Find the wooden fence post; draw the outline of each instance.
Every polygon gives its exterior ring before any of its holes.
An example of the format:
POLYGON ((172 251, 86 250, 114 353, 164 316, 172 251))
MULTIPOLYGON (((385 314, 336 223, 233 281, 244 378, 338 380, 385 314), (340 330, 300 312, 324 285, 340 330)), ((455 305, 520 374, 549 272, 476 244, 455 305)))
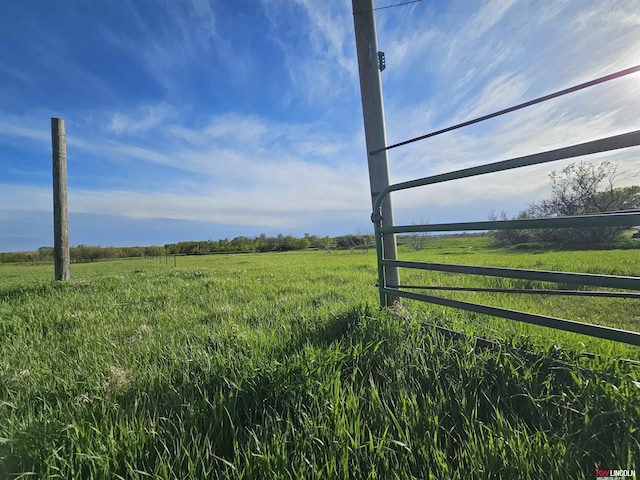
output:
POLYGON ((55 280, 65 281, 70 279, 70 262, 68 228, 67 178, 67 164, 65 124, 63 119, 51 118, 52 149, 53 165, 53 198, 54 220, 54 266, 55 280))

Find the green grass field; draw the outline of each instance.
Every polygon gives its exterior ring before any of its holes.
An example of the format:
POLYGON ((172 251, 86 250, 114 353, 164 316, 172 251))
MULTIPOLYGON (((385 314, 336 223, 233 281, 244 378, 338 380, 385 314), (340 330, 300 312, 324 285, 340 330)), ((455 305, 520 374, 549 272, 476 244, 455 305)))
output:
MULTIPOLYGON (((73 281, 53 283, 52 266, 0 265, 0 478, 262 478, 378 478, 487 479, 594 478, 594 468, 640 468, 640 389, 631 381, 639 379, 639 368, 615 362, 618 357, 640 360, 640 348, 412 302, 393 312, 377 309, 375 253, 371 251, 224 255, 179 258, 177 268, 149 260, 128 260, 72 265, 73 281), (505 346, 499 350, 476 350, 471 343, 449 341, 423 325, 424 321, 495 339, 505 346), (514 345, 541 356, 532 362, 513 352, 514 345), (585 350, 602 356, 588 363, 579 356, 585 350), (556 359, 590 368, 585 370, 552 363, 556 359)), ((640 268, 639 250, 587 252, 520 251, 488 248, 486 237, 431 239, 420 253, 401 247, 402 258, 460 263, 560 269, 637 275, 640 268)), ((640 320, 636 300, 567 299, 477 296, 474 300, 637 330, 640 320)), ((480 284, 487 279, 465 279, 450 275, 413 276, 406 272, 402 282, 480 284)))

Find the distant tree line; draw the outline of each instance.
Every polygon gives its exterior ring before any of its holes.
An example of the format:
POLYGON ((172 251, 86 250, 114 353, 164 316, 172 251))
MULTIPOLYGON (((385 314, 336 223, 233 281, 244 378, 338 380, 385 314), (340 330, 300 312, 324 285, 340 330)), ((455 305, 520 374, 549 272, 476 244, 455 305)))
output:
MULTIPOLYGON (((279 234, 273 237, 262 234, 256 237, 239 236, 232 239, 197 241, 186 241, 168 244, 163 246, 107 247, 81 245, 70 247, 70 258, 72 263, 80 263, 136 257, 156 257, 166 255, 202 255, 220 253, 246 253, 279 252, 299 250, 310 248, 320 249, 349 248, 359 248, 373 245, 373 236, 360 234, 331 237, 327 236, 323 237, 307 234, 300 238, 290 235, 279 234)), ((35 252, 16 252, 0 253, 0 263, 27 262, 46 262, 53 261, 53 247, 41 247, 35 252)))
POLYGON ((238 236, 231 240, 227 239, 200 241, 187 241, 163 245, 167 252, 185 255, 197 255, 217 253, 245 253, 278 252, 300 250, 310 248, 321 249, 344 248, 355 248, 361 246, 370 245, 373 241, 373 235, 347 235, 335 237, 311 235, 307 234, 300 238, 289 235, 278 234, 274 237, 270 237, 265 234, 261 234, 257 237, 238 236))
MULTIPOLYGON (((157 256, 164 253, 164 249, 160 246, 134 247, 108 247, 80 245, 70 247, 70 260, 75 263, 91 262, 101 260, 109 260, 121 258, 126 258, 150 256, 157 256)), ((0 263, 23 262, 48 262, 53 261, 53 247, 41 247, 35 252, 14 252, 0 253, 0 263)))
POLYGON ((278 234, 276 237, 268 237, 265 233, 257 237, 251 237, 241 236, 230 239, 226 238, 215 241, 214 240, 200 241, 186 241, 164 245, 164 249, 170 254, 191 255, 202 255, 216 253, 247 253, 277 251, 289 251, 306 249, 312 246, 311 238, 308 234, 303 238, 299 238, 289 235, 278 234))

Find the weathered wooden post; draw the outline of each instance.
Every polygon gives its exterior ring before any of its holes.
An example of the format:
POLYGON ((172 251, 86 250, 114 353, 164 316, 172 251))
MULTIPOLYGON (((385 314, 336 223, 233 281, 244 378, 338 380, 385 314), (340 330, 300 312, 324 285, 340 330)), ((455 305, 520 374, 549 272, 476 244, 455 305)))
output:
POLYGON ((51 118, 52 149, 53 165, 53 198, 54 220, 54 264, 55 280, 65 281, 70 279, 70 262, 68 228, 67 178, 67 165, 65 124, 63 119, 51 118))
MULTIPOLYGON (((380 72, 384 69, 383 54, 378 49, 373 0, 352 0, 355 36, 357 52, 363 114, 369 173, 372 204, 375 208, 375 201, 382 190, 389 185, 389 176, 388 157, 386 148, 386 133, 381 79, 380 72)), ((376 224, 376 237, 380 235, 378 231, 378 226, 394 226, 391 197, 387 197, 382 205, 382 212, 373 212, 374 216, 382 214, 382 225, 376 224)), ((385 234, 382 238, 385 258, 391 260, 397 259, 397 248, 395 234, 385 234)), ((387 280, 382 282, 381 286, 391 285, 396 286, 400 285, 399 271, 397 267, 384 267, 384 278, 387 280)), ((389 306, 400 303, 400 297, 386 295, 385 304, 389 306)))

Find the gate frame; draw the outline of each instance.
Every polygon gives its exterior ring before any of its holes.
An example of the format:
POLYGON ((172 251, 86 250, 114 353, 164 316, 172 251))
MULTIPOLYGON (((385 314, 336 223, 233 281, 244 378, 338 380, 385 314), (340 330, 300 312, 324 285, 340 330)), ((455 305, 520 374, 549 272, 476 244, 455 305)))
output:
MULTIPOLYGON (((490 267, 390 260, 384 257, 384 236, 413 232, 475 231, 607 226, 634 226, 640 224, 640 210, 617 211, 586 215, 531 219, 446 223, 424 225, 382 226, 382 205, 392 192, 460 179, 603 152, 627 148, 640 145, 640 130, 630 132, 561 148, 427 177, 387 186, 376 198, 371 219, 375 226, 375 234, 378 270, 378 285, 381 307, 386 306, 386 296, 402 297, 548 327, 615 341, 640 346, 640 333, 620 329, 468 302, 406 291, 401 288, 417 288, 386 284, 385 267, 400 268, 409 268, 510 278, 547 281, 640 291, 640 277, 622 276, 490 267)), ((640 293, 596 292, 600 296, 635 298, 640 299, 640 293)), ((504 293, 530 293, 522 290, 508 289, 498 289, 504 293)), ((550 295, 568 294, 560 290, 551 290, 543 292, 550 295)), ((571 291, 571 295, 580 295, 579 291, 571 291)), ((595 292, 585 291, 586 296, 595 292)), ((536 293, 544 293, 538 290, 531 290, 536 293)))

